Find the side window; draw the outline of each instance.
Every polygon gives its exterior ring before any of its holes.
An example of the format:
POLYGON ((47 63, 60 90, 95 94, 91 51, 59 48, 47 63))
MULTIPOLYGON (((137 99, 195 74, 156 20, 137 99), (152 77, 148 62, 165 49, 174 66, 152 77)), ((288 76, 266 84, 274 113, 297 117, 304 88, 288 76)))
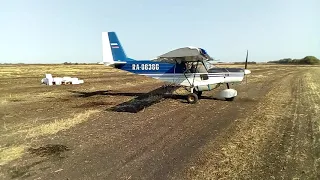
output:
POLYGON ((174 67, 175 69, 175 73, 181 73, 185 72, 186 68, 186 65, 183 63, 180 64, 176 63, 174 67))
POLYGON ((208 79, 208 74, 200 74, 201 81, 202 80, 208 80, 209 78, 208 79))

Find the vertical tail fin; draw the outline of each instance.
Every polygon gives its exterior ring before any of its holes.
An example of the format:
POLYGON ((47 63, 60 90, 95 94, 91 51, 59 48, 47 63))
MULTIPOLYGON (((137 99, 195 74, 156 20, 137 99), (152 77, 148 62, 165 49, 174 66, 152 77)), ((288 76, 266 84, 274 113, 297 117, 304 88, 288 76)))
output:
POLYGON ((102 32, 102 42, 103 58, 103 62, 104 64, 109 65, 117 63, 126 63, 124 62, 128 59, 118 38, 115 32, 102 32))

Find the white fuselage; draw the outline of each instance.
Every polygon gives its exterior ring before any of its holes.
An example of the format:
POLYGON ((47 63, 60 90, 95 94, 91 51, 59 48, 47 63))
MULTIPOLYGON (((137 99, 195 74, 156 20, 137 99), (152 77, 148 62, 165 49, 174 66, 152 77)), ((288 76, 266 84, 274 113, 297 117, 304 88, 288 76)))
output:
MULTIPOLYGON (((193 85, 194 87, 198 86, 202 86, 215 85, 223 83, 231 83, 240 82, 243 80, 244 76, 244 72, 223 72, 219 73, 189 73, 185 74, 181 73, 169 74, 140 74, 143 75, 147 76, 167 82, 178 84, 184 86, 191 86, 193 85)), ((212 88, 208 88, 209 91, 212 88)))

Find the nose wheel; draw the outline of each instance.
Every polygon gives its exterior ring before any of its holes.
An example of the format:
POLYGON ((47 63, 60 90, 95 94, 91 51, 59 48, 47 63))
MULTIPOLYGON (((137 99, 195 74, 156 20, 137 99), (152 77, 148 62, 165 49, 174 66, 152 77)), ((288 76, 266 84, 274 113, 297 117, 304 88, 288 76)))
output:
POLYGON ((195 104, 198 100, 198 95, 194 93, 192 93, 187 96, 187 101, 191 104, 195 104))

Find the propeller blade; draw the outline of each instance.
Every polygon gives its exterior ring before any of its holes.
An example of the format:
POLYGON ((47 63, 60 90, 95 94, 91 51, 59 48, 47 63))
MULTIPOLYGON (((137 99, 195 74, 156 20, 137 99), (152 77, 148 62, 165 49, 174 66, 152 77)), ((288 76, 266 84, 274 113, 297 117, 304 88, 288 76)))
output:
POLYGON ((245 64, 245 69, 247 69, 248 57, 248 49, 247 52, 245 64))

